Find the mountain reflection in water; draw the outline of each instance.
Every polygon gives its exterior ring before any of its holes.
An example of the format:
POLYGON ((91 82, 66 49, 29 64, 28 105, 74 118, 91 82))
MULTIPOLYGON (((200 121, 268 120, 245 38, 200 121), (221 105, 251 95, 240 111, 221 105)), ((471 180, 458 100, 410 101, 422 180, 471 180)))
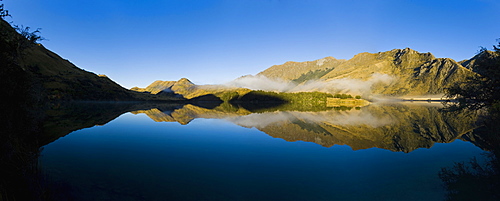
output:
POLYGON ((440 169, 479 155, 484 152, 473 146, 483 142, 474 134, 478 113, 463 110, 459 112, 444 112, 440 103, 409 103, 375 104, 364 107, 327 107, 310 109, 293 106, 296 110, 288 110, 279 107, 249 110, 239 106, 224 104, 214 107, 188 105, 149 103, 83 103, 53 107, 48 113, 48 121, 44 123, 46 145, 41 155, 42 170, 50 182, 48 186, 55 189, 57 196, 76 198, 83 200, 99 197, 130 198, 141 200, 160 200, 164 199, 185 200, 275 200, 279 198, 306 200, 373 200, 442 200, 446 192, 437 176, 440 169))
MULTIPOLYGON (((204 105, 124 102, 118 103, 77 102, 69 104, 53 105, 45 114, 40 129, 36 134, 38 143, 28 150, 41 150, 40 165, 36 162, 39 152, 34 152, 34 162, 30 160, 4 167, 5 172, 19 171, 19 175, 26 175, 26 167, 33 171, 34 176, 16 177, 3 177, 2 184, 27 182, 44 188, 32 192, 33 196, 46 195, 50 198, 79 197, 81 192, 88 192, 87 198, 102 193, 115 197, 116 178, 128 182, 117 182, 129 187, 120 188, 118 192, 129 192, 122 189, 136 189, 136 196, 152 191, 148 196, 183 196, 195 193, 191 189, 201 181, 212 182, 218 185, 196 192, 201 196, 215 196, 212 201, 227 195, 210 191, 235 187, 232 192, 259 192, 258 194, 226 194, 231 198, 256 198, 261 195, 269 199, 260 191, 278 190, 278 195, 300 196, 304 198, 349 198, 360 188, 364 188, 365 196, 355 196, 350 199, 394 198, 409 198, 412 193, 413 199, 434 197, 440 199, 446 196, 438 177, 439 168, 444 168, 439 176, 448 184, 460 183, 469 187, 469 180, 457 180, 458 176, 453 171, 453 162, 463 162, 485 150, 495 150, 497 146, 497 135, 479 126, 480 112, 463 110, 454 112, 442 111, 443 105, 436 103, 409 103, 374 104, 364 107, 327 107, 307 109, 296 106, 285 108, 279 107, 249 110, 242 107, 224 103, 215 107, 204 107, 204 105), (157 186, 168 186, 169 190, 160 195, 152 186, 141 186, 140 182, 152 182, 139 175, 148 175, 149 170, 154 177, 163 176, 157 186), (302 191, 288 191, 286 185, 302 191), (166 124, 157 124, 148 119, 158 122, 178 122, 166 124), (246 186, 238 189, 234 183, 246 186), (331 188, 346 188, 346 192, 331 188), (260 182, 252 183, 253 178, 258 178, 260 182), (255 176, 245 177, 242 172, 255 176), (303 181, 297 182, 295 177, 300 177, 303 181), (184 192, 175 194, 176 188, 184 192), (267 136, 286 140, 275 140, 267 136), (67 189, 67 184, 75 189, 67 189), (177 172, 187 173, 180 176, 177 172), (384 181, 386 186, 378 184, 384 181), (375 147, 382 149, 367 149, 375 147)), ((18 186, 0 187, 1 192, 11 193, 15 196, 24 194, 27 190, 18 186)), ((449 192, 458 192, 449 185, 449 192)))
POLYGON ((275 111, 256 113, 252 113, 242 108, 228 111, 221 107, 210 109, 203 108, 192 105, 185 105, 184 107, 172 110, 153 109, 132 111, 133 114, 143 113, 156 122, 177 122, 184 125, 197 118, 205 118, 224 119, 240 126, 247 127, 254 127, 273 137, 281 138, 287 141, 301 141, 312 142, 327 147, 335 145, 348 145, 354 150, 365 149, 375 147, 386 149, 393 151, 410 152, 419 148, 429 148, 435 143, 448 143, 460 138, 474 129, 477 116, 475 112, 462 111, 453 113, 440 111, 443 106, 439 103, 402 103, 400 104, 390 104, 372 105, 367 107, 346 109, 332 108, 322 111, 311 112, 297 111, 275 111))

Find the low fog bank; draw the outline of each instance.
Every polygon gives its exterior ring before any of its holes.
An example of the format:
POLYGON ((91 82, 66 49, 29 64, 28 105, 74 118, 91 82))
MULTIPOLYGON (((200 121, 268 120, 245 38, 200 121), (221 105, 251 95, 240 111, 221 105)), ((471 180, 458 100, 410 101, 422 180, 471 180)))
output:
POLYGON ((271 79, 265 76, 261 75, 257 75, 255 76, 251 75, 247 75, 234 80, 223 85, 229 87, 234 87, 247 88, 253 90, 275 91, 278 92, 286 92, 292 89, 297 86, 295 83, 279 79, 271 79))
POLYGON ((232 87, 240 87, 255 90, 259 90, 281 92, 312 92, 316 91, 334 94, 339 93, 343 93, 355 95, 370 96, 372 85, 379 84, 387 85, 396 79, 394 77, 386 74, 374 73, 370 78, 366 80, 345 78, 329 80, 312 80, 299 84, 292 82, 279 79, 271 79, 262 75, 252 76, 250 75, 242 77, 225 84, 225 86, 232 87))

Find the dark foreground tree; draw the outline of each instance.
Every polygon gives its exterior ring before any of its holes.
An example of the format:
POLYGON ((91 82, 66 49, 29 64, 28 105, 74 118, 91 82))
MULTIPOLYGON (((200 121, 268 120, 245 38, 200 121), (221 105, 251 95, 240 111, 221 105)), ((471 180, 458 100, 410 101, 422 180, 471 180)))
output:
POLYGON ((456 83, 451 87, 446 90, 446 95, 451 98, 455 98, 459 101, 458 107, 462 108, 465 107, 476 109, 487 107, 499 107, 500 105, 500 82, 500 38, 499 40, 499 44, 494 46, 494 51, 489 51, 483 48, 479 52, 475 57, 469 61, 468 67, 478 74, 468 77, 465 81, 456 83))
POLYGON ((477 128, 471 133, 463 136, 463 138, 467 139, 488 152, 488 159, 484 162, 480 162, 475 159, 471 159, 468 163, 460 162, 451 167, 444 168, 439 172, 439 176, 443 182, 448 191, 447 200, 500 200, 500 168, 500 123, 500 88, 500 39, 498 39, 499 44, 494 46, 491 52, 482 47, 477 55, 463 65, 477 73, 477 74, 468 78, 465 81, 458 83, 447 89, 446 94, 448 97, 455 98, 460 102, 451 109, 460 109, 467 108, 477 110, 486 108, 488 112, 479 123, 481 126, 477 128))

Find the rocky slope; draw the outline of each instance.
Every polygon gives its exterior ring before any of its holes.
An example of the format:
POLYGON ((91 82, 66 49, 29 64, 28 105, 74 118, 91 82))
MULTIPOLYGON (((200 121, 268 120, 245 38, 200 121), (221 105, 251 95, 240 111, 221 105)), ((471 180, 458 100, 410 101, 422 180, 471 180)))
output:
POLYGON ((474 74, 471 70, 464 67, 459 63, 451 59, 445 58, 436 58, 430 53, 420 53, 407 47, 406 49, 395 49, 387 52, 371 53, 361 53, 346 61, 333 59, 329 57, 311 62, 288 62, 282 65, 273 66, 257 74, 262 75, 270 78, 284 80, 291 82, 304 83, 311 80, 319 80, 326 83, 336 80, 351 80, 368 81, 376 75, 388 75, 384 83, 371 83, 371 93, 399 96, 411 96, 440 94, 444 92, 444 89, 450 86, 455 82, 463 80, 468 76, 474 74))
POLYGON ((326 57, 313 61, 297 62, 289 61, 284 64, 280 65, 275 65, 257 74, 258 75, 263 75, 269 78, 274 79, 280 79, 301 82, 308 80, 321 78, 324 75, 339 65, 345 62, 345 60, 338 60, 333 57, 326 57))

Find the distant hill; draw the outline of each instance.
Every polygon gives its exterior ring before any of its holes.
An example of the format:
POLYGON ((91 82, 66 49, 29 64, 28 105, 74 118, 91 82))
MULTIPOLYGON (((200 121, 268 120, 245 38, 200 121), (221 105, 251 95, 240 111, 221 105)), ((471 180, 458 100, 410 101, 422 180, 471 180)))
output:
POLYGON ((163 96, 155 96, 150 94, 140 93, 125 89, 104 75, 99 75, 83 70, 51 51, 39 44, 32 43, 18 33, 4 20, 0 20, 0 42, 2 46, 1 51, 3 65, 1 75, 3 87, 10 86, 5 82, 26 84, 23 89, 20 88, 15 90, 24 91, 37 98, 43 101, 74 100, 178 100, 178 98, 163 96))
MULTIPOLYGON (((471 70, 466 68, 459 63, 451 59, 445 58, 436 58, 430 53, 420 53, 408 48, 405 49, 395 49, 387 52, 371 53, 361 53, 348 60, 337 60, 331 57, 327 57, 316 61, 296 62, 286 62, 285 64, 272 66, 256 75, 265 76, 269 78, 294 82, 300 86, 311 80, 317 80, 323 82, 330 82, 334 80, 352 80, 367 81, 373 78, 374 75, 386 75, 393 79, 386 79, 387 83, 381 84, 374 83, 371 86, 371 93, 398 96, 408 96, 425 95, 442 94, 445 88, 449 87, 455 82, 463 80, 468 76, 474 74, 471 70)), ((462 61, 462 65, 468 61, 462 61)))
POLYGON ((236 96, 243 95, 251 91, 250 89, 241 88, 233 87, 228 87, 220 85, 196 85, 192 83, 188 78, 182 78, 177 81, 163 81, 159 80, 155 81, 151 84, 145 88, 134 87, 130 89, 138 92, 147 92, 152 94, 165 93, 174 93, 183 96, 184 98, 191 99, 202 96, 211 94, 216 96, 223 100, 227 101, 231 97, 224 97, 230 94, 234 94, 231 96, 236 96))

